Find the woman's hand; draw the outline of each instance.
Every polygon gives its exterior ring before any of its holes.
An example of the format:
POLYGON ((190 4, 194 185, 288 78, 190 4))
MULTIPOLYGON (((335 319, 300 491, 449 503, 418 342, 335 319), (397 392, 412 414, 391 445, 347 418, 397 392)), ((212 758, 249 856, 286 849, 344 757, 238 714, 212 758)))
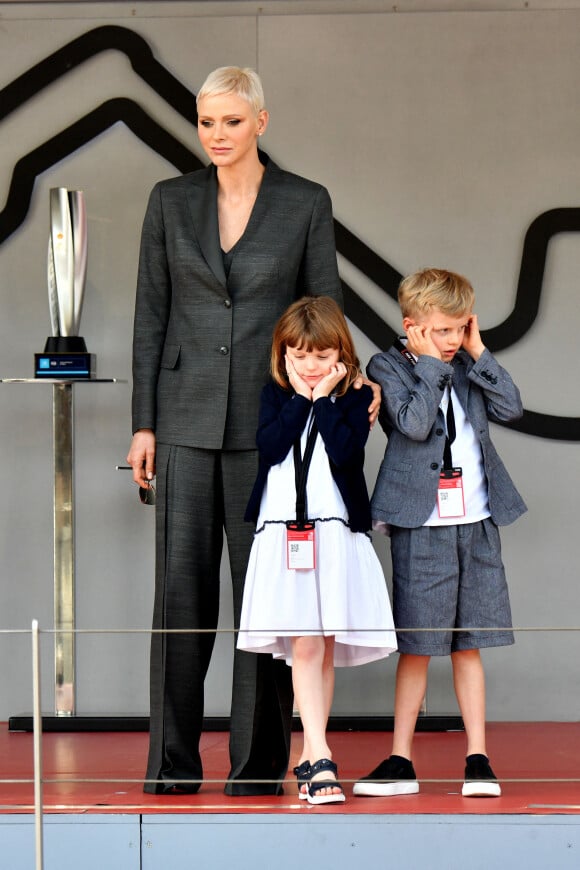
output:
POLYGON ((133 479, 140 487, 147 488, 155 476, 155 462, 156 444, 155 433, 149 429, 141 429, 134 433, 127 459, 128 464, 133 468, 133 479))
POLYGON ((381 403, 381 389, 379 385, 371 381, 359 374, 353 384, 354 389, 360 389, 363 385, 367 385, 372 389, 373 397, 371 404, 368 409, 369 415, 369 424, 371 429, 373 427, 378 417, 381 403))

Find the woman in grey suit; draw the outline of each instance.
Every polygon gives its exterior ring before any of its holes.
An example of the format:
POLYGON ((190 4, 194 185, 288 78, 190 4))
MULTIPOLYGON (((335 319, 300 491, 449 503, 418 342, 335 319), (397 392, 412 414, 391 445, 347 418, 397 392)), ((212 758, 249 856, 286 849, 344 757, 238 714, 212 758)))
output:
MULTIPOLYGON (((133 439, 128 457, 136 484, 147 487, 156 475, 156 588, 153 624, 154 629, 206 629, 204 634, 153 634, 151 654, 151 727, 146 792, 159 793, 197 792, 203 777, 199 746, 203 717, 204 681, 211 657, 218 616, 220 560, 225 529, 233 584, 235 628, 239 624, 243 582, 254 529, 242 520, 257 469, 255 442, 260 390, 268 375, 268 356, 273 326, 287 306, 304 294, 326 294, 342 302, 329 194, 322 186, 281 170, 256 147, 269 122, 259 78, 254 71, 227 66, 211 73, 197 96, 199 137, 212 165, 185 176, 158 183, 152 191, 143 226, 134 327, 133 439)), ((290 669, 270 657, 235 650, 230 739, 231 769, 225 791, 232 795, 279 794, 288 763, 292 704, 290 669)))

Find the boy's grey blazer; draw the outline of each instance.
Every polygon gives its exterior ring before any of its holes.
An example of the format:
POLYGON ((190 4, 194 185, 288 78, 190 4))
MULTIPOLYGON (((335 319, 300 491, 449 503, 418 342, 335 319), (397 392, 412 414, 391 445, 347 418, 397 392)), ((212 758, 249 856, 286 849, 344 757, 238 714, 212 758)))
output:
POLYGON ((246 232, 235 247, 227 283, 219 241, 216 170, 214 166, 156 184, 151 194, 143 226, 135 317, 133 368, 133 429, 152 428, 159 442, 209 449, 254 449, 261 386, 267 381, 272 327, 285 308, 302 295, 329 295, 341 302, 341 288, 337 269, 330 197, 323 186, 284 171, 261 153, 266 169, 246 232), (235 254, 243 248, 243 257, 235 254))
POLYGON ((519 392, 508 373, 498 363, 487 348, 476 363, 463 351, 458 352, 451 365, 428 355, 420 356, 415 367, 393 346, 388 352, 374 355, 367 368, 368 377, 379 383, 382 389, 382 403, 379 419, 388 437, 388 442, 371 501, 372 517, 394 526, 414 528, 424 525, 435 504, 445 440, 445 419, 439 406, 444 389, 451 382, 480 444, 488 487, 489 505, 492 520, 498 525, 506 525, 516 520, 527 509, 490 438, 488 420, 505 422, 517 419, 523 414, 519 392))

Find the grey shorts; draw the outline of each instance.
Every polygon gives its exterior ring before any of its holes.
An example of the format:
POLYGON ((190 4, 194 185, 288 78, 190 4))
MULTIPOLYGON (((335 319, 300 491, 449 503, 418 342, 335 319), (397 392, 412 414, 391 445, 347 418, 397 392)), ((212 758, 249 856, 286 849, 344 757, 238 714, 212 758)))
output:
POLYGON ((399 652, 420 655, 446 655, 456 651, 514 644, 508 590, 502 561, 499 531, 491 518, 479 522, 462 525, 423 527, 410 529, 393 527, 391 531, 391 550, 393 569, 393 609, 399 652), (414 632, 399 629, 422 629, 414 632), (423 629, 439 629, 431 632, 423 629))

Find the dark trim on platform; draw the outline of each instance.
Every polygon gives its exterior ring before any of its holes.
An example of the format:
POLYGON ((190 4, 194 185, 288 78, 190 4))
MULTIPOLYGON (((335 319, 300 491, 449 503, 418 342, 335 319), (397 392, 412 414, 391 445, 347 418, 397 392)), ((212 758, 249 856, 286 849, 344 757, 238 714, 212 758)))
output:
MULTIPOLYGON (((149 716, 75 714, 71 716, 42 715, 42 732, 59 732, 63 733, 82 732, 145 732, 149 730, 149 716)), ((340 732, 357 731, 393 731, 394 716, 331 716, 328 725, 328 731, 340 732)), ((416 730, 428 732, 462 731, 464 727, 460 716, 448 715, 421 715, 418 720, 416 730)), ((22 714, 9 717, 8 732, 31 732, 33 728, 33 718, 31 714, 22 714)), ((205 717, 204 722, 204 731, 213 732, 229 731, 229 717, 205 717)), ((293 720, 293 731, 301 731, 301 722, 296 716, 293 720)))

